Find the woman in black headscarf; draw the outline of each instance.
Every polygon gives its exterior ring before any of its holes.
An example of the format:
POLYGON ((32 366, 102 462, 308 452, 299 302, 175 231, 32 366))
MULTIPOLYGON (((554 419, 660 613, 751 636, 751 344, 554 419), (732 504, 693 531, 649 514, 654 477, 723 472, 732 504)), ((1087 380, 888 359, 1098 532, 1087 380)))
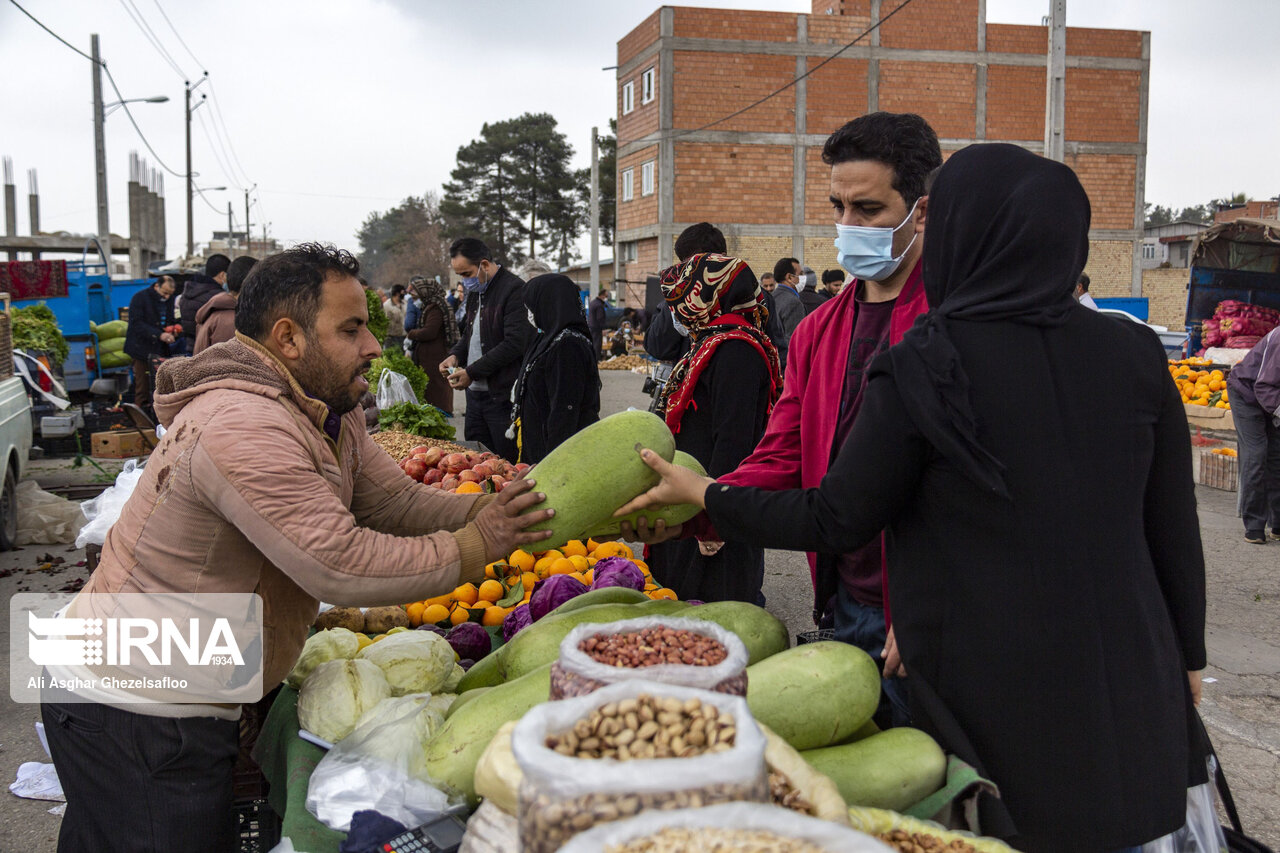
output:
POLYGON ((567 438, 598 419, 600 400, 600 381, 578 286, 564 275, 548 274, 534 277, 524 286, 524 297, 531 323, 537 331, 530 341, 513 392, 512 427, 507 436, 517 442, 520 462, 536 463, 567 438))
POLYGON ((955 153, 943 167, 931 191, 924 245, 924 280, 932 310, 895 346, 873 363, 862 415, 819 489, 773 492, 717 485, 678 471, 646 453, 665 481, 624 510, 653 501, 702 503, 720 534, 770 547, 835 552, 852 551, 886 528, 890 595, 898 650, 907 670, 914 723, 998 784, 1001 798, 982 800, 982 828, 1027 851, 1110 851, 1146 843, 1184 825, 1187 786, 1206 777, 1193 709, 1204 664, 1205 581, 1186 421, 1158 339, 1146 327, 1114 320, 1077 305, 1071 295, 1088 253, 1089 203, 1072 170, 1013 146, 980 144, 955 153), (1104 384, 1082 368, 1105 351, 1113 371, 1104 384))

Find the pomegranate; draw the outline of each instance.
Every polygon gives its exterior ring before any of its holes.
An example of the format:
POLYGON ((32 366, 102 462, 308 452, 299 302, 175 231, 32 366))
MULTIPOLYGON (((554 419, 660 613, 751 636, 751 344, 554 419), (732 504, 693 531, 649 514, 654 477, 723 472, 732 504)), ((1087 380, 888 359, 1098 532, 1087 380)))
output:
POLYGON ((408 476, 417 481, 422 482, 426 474, 428 469, 425 463, 420 460, 412 458, 404 464, 404 471, 408 476))

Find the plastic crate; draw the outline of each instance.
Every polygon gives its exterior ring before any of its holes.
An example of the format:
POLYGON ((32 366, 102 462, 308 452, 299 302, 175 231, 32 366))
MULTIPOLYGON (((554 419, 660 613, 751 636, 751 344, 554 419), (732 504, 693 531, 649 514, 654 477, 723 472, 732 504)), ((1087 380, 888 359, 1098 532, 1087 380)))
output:
POLYGON ((238 824, 239 842, 237 850, 241 853, 267 853, 280 842, 281 828, 281 821, 265 798, 237 800, 234 807, 238 824))
POLYGON ((796 645, 809 644, 824 641, 832 641, 836 639, 834 629, 821 629, 797 634, 796 645))
POLYGON ((1202 449, 1200 459, 1198 482, 1206 486, 1233 492, 1238 491, 1238 473, 1239 467, 1237 458, 1216 453, 1209 449, 1202 449))

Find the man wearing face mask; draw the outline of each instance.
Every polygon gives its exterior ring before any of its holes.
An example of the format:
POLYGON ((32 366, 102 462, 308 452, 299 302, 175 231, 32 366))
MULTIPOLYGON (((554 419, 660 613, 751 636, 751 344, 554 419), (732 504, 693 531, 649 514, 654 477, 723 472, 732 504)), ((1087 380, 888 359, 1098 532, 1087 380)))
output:
MULTIPOLYGON (((780 490, 817 487, 857 419, 871 359, 898 341, 927 308, 921 271, 922 243, 928 202, 927 183, 942 161, 937 135, 919 115, 878 112, 855 119, 832 134, 824 145, 823 160, 831 166, 830 195, 837 231, 836 245, 841 265, 854 276, 852 282, 802 320, 790 339, 784 389, 757 449, 734 471, 717 479, 723 484, 780 490)), ((877 723, 902 725, 908 717, 896 653, 887 624, 884 597, 882 539, 850 554, 808 554, 815 586, 814 622, 835 628, 837 639, 857 645, 877 659, 886 658, 883 704, 877 714, 877 723)), ((719 538, 703 514, 690 523, 693 534, 704 540, 719 538)))
POLYGON ((511 393, 529 337, 533 334, 523 296, 524 281, 492 260, 492 253, 485 243, 473 236, 455 240, 449 249, 451 268, 463 280, 465 312, 460 338, 449 355, 439 366, 440 375, 455 389, 466 391, 465 438, 469 441, 478 441, 505 459, 515 460, 517 451, 514 441, 505 436, 511 421, 511 393))

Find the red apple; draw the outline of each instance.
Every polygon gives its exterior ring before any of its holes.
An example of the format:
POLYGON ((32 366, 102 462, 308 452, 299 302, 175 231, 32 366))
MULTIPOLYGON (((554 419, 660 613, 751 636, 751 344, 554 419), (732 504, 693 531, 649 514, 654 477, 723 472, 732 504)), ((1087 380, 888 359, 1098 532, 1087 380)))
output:
POLYGON ((411 459, 405 463, 404 470, 407 475, 415 480, 422 482, 426 473, 428 468, 421 460, 411 459))

